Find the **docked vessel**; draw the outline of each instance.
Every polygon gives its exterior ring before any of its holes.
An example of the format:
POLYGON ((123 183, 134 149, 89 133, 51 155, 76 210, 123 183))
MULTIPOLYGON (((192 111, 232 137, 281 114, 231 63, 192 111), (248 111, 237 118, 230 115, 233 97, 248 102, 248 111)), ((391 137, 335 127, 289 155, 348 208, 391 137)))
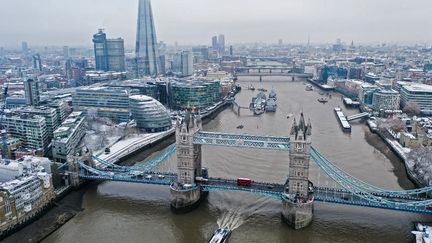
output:
POLYGON ((227 243, 229 238, 231 234, 231 230, 230 230, 227 228, 218 228, 214 233, 212 237, 209 241, 209 243, 227 243))
POLYGON ((265 92, 267 92, 267 89, 262 88, 258 88, 258 91, 265 92))
POLYGON ((277 107, 277 95, 275 91, 274 90, 270 90, 272 91, 269 94, 269 98, 267 99, 266 108, 266 112, 275 112, 277 107))
POLYGON ((277 95, 275 91, 273 90, 271 90, 269 94, 269 99, 272 99, 277 100, 277 95))
POLYGON ((266 105, 266 96, 263 92, 259 92, 256 97, 255 96, 252 100, 253 106, 252 104, 254 115, 259 115, 263 113, 264 113, 266 105))
POLYGON ((266 106, 265 108, 266 112, 275 112, 277 107, 277 105, 276 100, 272 99, 269 98, 267 101, 266 106))
POLYGON ((248 87, 248 90, 250 90, 254 91, 255 89, 255 88, 251 83, 248 87))
POLYGON ((343 131, 349 133, 351 132, 351 126, 347 120, 345 115, 343 113, 341 108, 337 107, 338 108, 334 108, 335 113, 341 126, 343 131))
POLYGON ((307 84, 305 90, 308 91, 312 91, 313 90, 313 86, 309 84, 307 84))

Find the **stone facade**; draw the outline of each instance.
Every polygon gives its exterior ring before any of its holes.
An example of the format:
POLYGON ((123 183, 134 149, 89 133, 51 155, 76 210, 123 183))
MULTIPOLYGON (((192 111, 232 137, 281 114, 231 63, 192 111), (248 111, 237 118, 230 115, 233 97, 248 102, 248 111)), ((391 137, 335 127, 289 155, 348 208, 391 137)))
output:
POLYGON ((302 113, 298 125, 295 120, 290 133, 290 147, 289 156, 290 160, 288 180, 283 197, 283 202, 282 217, 284 221, 296 229, 299 229, 308 226, 312 220, 313 214, 313 197, 310 188, 311 186, 309 180, 309 170, 311 139, 311 133, 312 127, 310 121, 306 124, 302 113))
MULTIPOLYGON (((5 234, 16 228, 18 226, 26 223, 45 210, 54 199, 55 197, 54 189, 51 180, 51 175, 43 177, 35 176, 28 179, 29 182, 37 185, 37 190, 28 192, 18 196, 10 192, 18 193, 15 191, 25 190, 18 188, 14 188, 10 191, 6 189, 0 189, 0 234, 5 234), (30 202, 32 204, 27 204, 23 207, 19 206, 19 202, 16 201, 15 197, 19 197, 21 201, 26 199, 30 195, 36 198, 30 202), (36 197, 36 192, 40 192, 40 196, 36 197)), ((23 189, 26 186, 22 185, 23 189)))
POLYGON ((186 114, 184 119, 178 120, 176 125, 177 165, 177 173, 178 177, 177 182, 171 185, 171 208, 178 210, 186 210, 193 207, 195 204, 199 203, 202 193, 200 187, 195 184, 195 178, 198 176, 202 176, 201 159, 201 145, 193 145, 193 136, 202 129, 202 122, 199 114, 192 114, 189 110, 186 114))

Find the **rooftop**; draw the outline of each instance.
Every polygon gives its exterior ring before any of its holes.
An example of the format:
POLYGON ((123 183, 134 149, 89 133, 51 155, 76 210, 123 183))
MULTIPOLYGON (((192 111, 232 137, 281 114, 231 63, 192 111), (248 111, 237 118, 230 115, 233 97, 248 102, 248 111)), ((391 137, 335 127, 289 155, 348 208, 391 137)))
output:
POLYGON ((410 92, 425 92, 432 93, 432 85, 429 85, 417 83, 413 83, 403 82, 405 83, 401 84, 403 88, 410 92))

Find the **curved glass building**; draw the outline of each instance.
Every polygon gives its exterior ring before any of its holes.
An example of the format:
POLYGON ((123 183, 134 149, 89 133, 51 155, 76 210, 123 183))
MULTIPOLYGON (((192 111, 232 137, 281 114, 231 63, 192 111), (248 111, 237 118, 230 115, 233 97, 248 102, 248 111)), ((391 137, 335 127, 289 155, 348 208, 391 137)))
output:
POLYGON ((205 108, 213 105, 219 101, 221 96, 220 93, 221 86, 220 81, 216 80, 212 81, 202 80, 183 80, 181 81, 174 81, 170 83, 170 104, 173 109, 184 109, 192 107, 205 108))
POLYGON ((172 124, 171 119, 169 113, 163 105, 158 101, 151 97, 143 95, 134 95, 129 97, 130 101, 129 103, 130 107, 130 111, 137 124, 138 128, 147 132, 158 132, 165 131, 171 128, 172 124))

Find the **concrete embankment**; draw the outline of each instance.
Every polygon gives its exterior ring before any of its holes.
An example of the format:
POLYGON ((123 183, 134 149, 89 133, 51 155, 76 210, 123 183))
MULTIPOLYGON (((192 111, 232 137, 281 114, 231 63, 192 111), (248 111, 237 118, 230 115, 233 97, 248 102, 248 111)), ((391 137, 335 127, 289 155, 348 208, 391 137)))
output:
POLYGON ((383 136, 382 131, 378 130, 377 129, 376 135, 377 133, 384 142, 400 159, 404 164, 405 169, 409 179, 417 186, 419 187, 423 187, 427 186, 420 180, 410 168, 408 165, 408 162, 407 153, 403 151, 403 147, 395 140, 388 138, 384 135, 383 136))

